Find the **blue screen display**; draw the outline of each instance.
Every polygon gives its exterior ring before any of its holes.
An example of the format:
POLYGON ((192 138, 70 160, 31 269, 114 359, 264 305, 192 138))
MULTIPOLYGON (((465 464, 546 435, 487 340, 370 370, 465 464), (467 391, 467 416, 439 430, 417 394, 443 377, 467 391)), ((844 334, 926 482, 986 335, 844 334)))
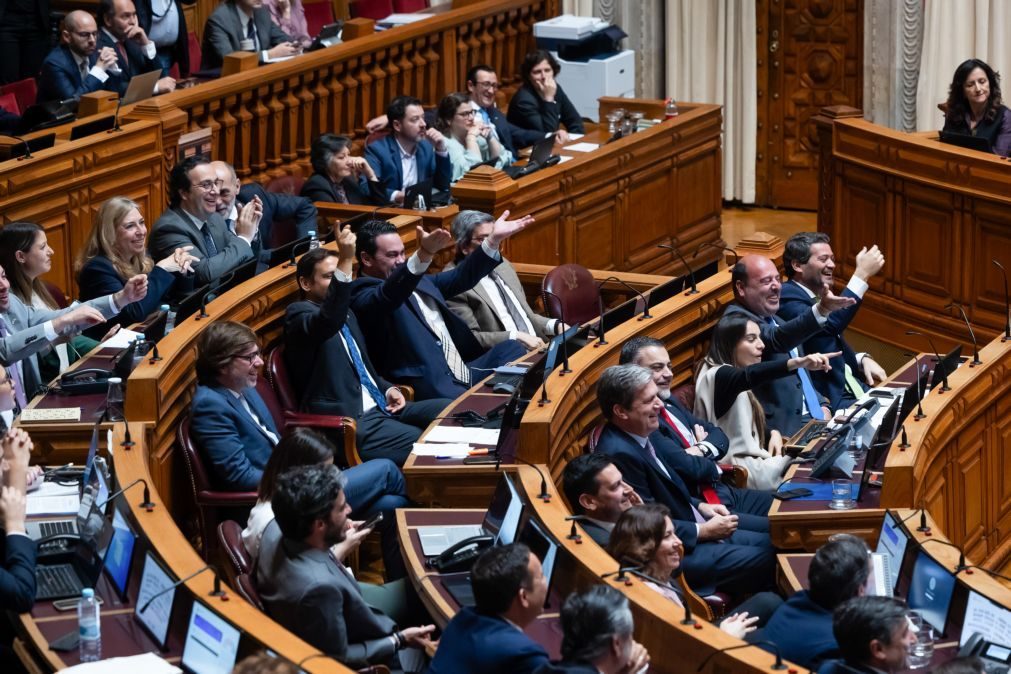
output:
POLYGON ((955 578, 952 572, 935 561, 924 552, 920 550, 915 563, 907 599, 910 608, 917 611, 939 633, 943 632, 945 625, 953 592, 955 587, 955 578))

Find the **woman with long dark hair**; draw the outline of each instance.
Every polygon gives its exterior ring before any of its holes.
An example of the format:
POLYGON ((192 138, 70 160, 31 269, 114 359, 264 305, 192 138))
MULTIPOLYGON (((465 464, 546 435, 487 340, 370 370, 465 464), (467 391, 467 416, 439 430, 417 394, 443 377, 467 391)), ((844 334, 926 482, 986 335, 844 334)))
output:
POLYGON ((1011 153, 1011 113, 1001 100, 1000 75, 986 63, 978 59, 968 59, 960 64, 954 72, 946 104, 944 131, 964 134, 985 138, 989 141, 994 153, 1006 157, 1011 153))

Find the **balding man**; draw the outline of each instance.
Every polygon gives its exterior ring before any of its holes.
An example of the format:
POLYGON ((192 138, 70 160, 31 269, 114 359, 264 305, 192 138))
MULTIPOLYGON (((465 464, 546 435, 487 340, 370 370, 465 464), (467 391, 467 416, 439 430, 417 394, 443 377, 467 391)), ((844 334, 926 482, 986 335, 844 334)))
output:
POLYGON ((117 81, 109 82, 118 60, 115 51, 109 48, 98 49, 99 30, 95 19, 86 12, 76 9, 65 16, 61 32, 61 44, 52 50, 43 63, 38 82, 38 102, 78 99, 83 94, 105 89, 116 90, 117 81))
MULTIPOLYGON (((115 78, 110 78, 110 84, 115 80, 118 93, 122 96, 126 93, 129 81, 134 76, 162 69, 156 60, 157 54, 156 46, 139 24, 136 8, 132 0, 100 0, 98 14, 102 25, 98 41, 98 49, 107 47, 113 49, 117 56, 117 65, 120 72, 115 78)), ((175 90, 176 83, 172 77, 163 77, 157 81, 152 94, 167 93, 175 90)))
MULTIPOLYGON (((855 300, 848 297, 837 297, 827 287, 811 308, 790 321, 793 328, 795 320, 805 327, 799 330, 784 330, 785 321, 777 316, 780 304, 781 281, 779 272, 772 260, 756 255, 746 255, 733 267, 732 274, 735 302, 727 307, 726 313, 743 313, 758 324, 764 344, 763 361, 798 357, 800 344, 822 329, 830 312, 853 305, 855 300)), ((767 447, 775 454, 782 447, 783 439, 792 435, 811 419, 827 419, 830 415, 827 398, 817 393, 807 370, 798 369, 795 376, 784 377, 752 388, 766 415, 766 426, 771 432, 767 447)))

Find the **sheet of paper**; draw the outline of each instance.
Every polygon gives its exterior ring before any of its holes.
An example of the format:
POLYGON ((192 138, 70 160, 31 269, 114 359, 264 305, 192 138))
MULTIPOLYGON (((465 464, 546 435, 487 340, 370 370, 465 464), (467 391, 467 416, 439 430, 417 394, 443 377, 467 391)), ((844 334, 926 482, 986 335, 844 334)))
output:
POLYGON ((73 495, 78 495, 80 491, 78 482, 62 484, 56 482, 44 481, 39 488, 30 495, 29 498, 36 497, 51 497, 73 495))
POLYGON ((80 421, 81 415, 81 407, 66 407, 64 408, 32 408, 23 410, 20 416, 21 422, 25 422, 80 421))
POLYGON ((569 133, 568 135, 570 140, 574 141, 578 140, 584 136, 584 134, 574 133, 569 133))
POLYGON ((286 61, 295 58, 296 55, 291 55, 287 56, 269 57, 263 63, 274 63, 286 61))
POLYGON ((414 454, 420 456, 444 457, 455 458, 466 458, 473 449, 472 445, 466 444, 438 443, 415 443, 413 449, 414 454))
POLYGON ((104 659, 98 662, 82 663, 65 669, 64 672, 75 674, 133 674, 138 671, 147 674, 181 674, 182 670, 176 666, 169 663, 160 657, 152 653, 145 653, 139 655, 104 659))
POLYGON ((456 426, 447 426, 443 425, 435 428, 425 436, 425 443, 448 443, 497 446, 500 429, 491 429, 456 426))
POLYGON ((123 328, 110 338, 102 343, 103 348, 126 348, 138 338, 144 339, 144 334, 140 332, 136 332, 123 328))
POLYGON ((570 145, 563 146, 566 151, 587 152, 593 151, 599 148, 599 144, 584 142, 581 142, 570 145))
POLYGON ((65 515, 76 514, 80 507, 80 498, 76 493, 67 495, 47 496, 39 497, 37 492, 28 495, 26 509, 26 515, 30 516, 47 515, 65 515))
POLYGON ((560 157, 559 163, 563 164, 568 161, 575 159, 575 157, 567 155, 559 155, 559 159, 560 157))
POLYGON ((979 632, 985 640, 1004 646, 1011 646, 1011 611, 995 604, 975 591, 970 590, 960 639, 960 646, 964 645, 974 632, 979 632))

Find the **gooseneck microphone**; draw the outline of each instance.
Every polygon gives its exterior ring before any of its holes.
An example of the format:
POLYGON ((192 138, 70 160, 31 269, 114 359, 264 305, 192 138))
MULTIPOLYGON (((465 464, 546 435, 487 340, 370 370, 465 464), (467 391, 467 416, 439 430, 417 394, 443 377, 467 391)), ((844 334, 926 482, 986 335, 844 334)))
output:
POLYGON ((917 412, 913 417, 916 422, 926 417, 925 413, 923 412, 922 405, 923 392, 920 386, 921 379, 920 376, 920 367, 918 358, 918 354, 914 353, 906 352, 903 354, 914 359, 917 390, 917 395, 918 399, 917 406, 917 412))
POLYGON ((981 364, 979 356, 979 351, 978 344, 971 325, 964 308, 962 304, 953 301, 944 307, 946 310, 953 307, 957 307, 961 315, 966 326, 973 344, 973 359, 969 366, 972 367, 981 364))
POLYGON ((765 640, 761 640, 748 643, 740 644, 717 650, 712 653, 705 658, 696 670, 696 672, 701 672, 710 661, 716 656, 720 654, 735 650, 761 645, 770 647, 775 655, 775 662, 771 667, 772 670, 786 670, 787 666, 783 662, 781 654, 778 645, 773 642, 765 640))
MULTIPOLYGON (((644 308, 639 320, 649 319, 653 317, 649 314, 649 306, 648 297, 627 282, 615 276, 610 276, 597 283, 598 295, 600 289, 604 283, 611 281, 615 281, 636 295, 643 301, 644 308)), ((603 325, 601 322, 601 330, 603 330, 603 325)))
POLYGON ((965 553, 960 547, 950 542, 934 538, 930 538, 923 541, 924 544, 929 543, 935 543, 953 548, 959 552, 959 559, 954 571, 955 575, 970 568, 966 563, 965 553))
MULTIPOLYGON (((935 356, 936 360, 936 364, 934 368, 935 373, 941 365, 941 357, 929 335, 913 330, 907 330, 905 334, 911 336, 920 336, 925 337, 935 356)), ((951 390, 948 384, 947 377, 947 373, 942 370, 945 374, 942 378, 941 387, 938 391, 940 393, 946 392, 951 390)), ((932 381, 932 387, 937 388, 937 382, 932 381)))
POLYGON ((198 314, 195 316, 195 320, 199 320, 210 317, 206 310, 207 304, 217 298, 217 295, 212 289, 203 295, 198 314))
POLYGON ((549 504, 551 496, 547 489, 547 482, 544 474, 537 465, 529 461, 518 456, 514 456, 513 459, 518 462, 532 467, 538 474, 541 480, 540 492, 536 497, 549 504))
POLYGON ((150 499, 150 492, 148 484, 144 478, 137 478, 132 482, 111 495, 104 501, 95 508, 102 509, 109 503, 117 498, 134 486, 139 483, 143 484, 143 499, 139 506, 144 508, 150 512, 154 509, 155 505, 150 499))
POLYGON ((8 133, 0 134, 1 135, 6 137, 13 138, 21 142, 25 150, 25 154, 17 158, 17 161, 32 159, 33 157, 31 153, 31 147, 28 141, 21 137, 17 135, 8 133))
POLYGON ((220 578, 215 566, 208 564, 188 576, 178 580, 154 594, 139 608, 138 613, 144 613, 155 599, 178 587, 184 583, 207 570, 211 570, 214 575, 214 583, 212 591, 208 596, 225 598, 228 595, 222 590, 220 578))
POLYGON ((1000 269, 1003 276, 1005 300, 1005 333, 1002 338, 1002 342, 1011 340, 1011 295, 1009 295, 1007 273, 1005 268, 997 259, 992 259, 992 263, 1000 269))
POLYGON ((296 257, 297 257, 299 249, 304 246, 306 251, 308 250, 312 240, 297 243, 292 246, 289 257, 289 260, 281 266, 286 269, 297 265, 296 257))
POLYGON ((665 587, 669 589, 681 598, 681 602, 684 609, 684 618, 680 621, 682 625, 689 626, 697 625, 697 621, 694 617, 687 597, 682 596, 669 580, 663 581, 643 572, 640 567, 630 568, 628 572, 642 579, 661 587, 665 587))
POLYGON ((727 270, 733 272, 733 267, 736 265, 740 258, 740 256, 735 249, 725 245, 721 245, 715 242, 702 242, 696 249, 693 255, 693 259, 699 255, 703 248, 710 247, 730 252, 733 256, 734 263, 727 270))
POLYGON ((676 245, 677 238, 671 237, 671 244, 657 244, 658 248, 670 250, 676 254, 687 270, 690 281, 691 289, 685 294, 687 295, 698 294, 694 272, 676 245))
POLYGON ((567 516, 564 519, 571 522, 570 532, 566 540, 572 540, 578 543, 582 543, 582 535, 577 532, 576 522, 585 522, 591 520, 587 516, 578 514, 567 516))
POLYGON ((117 100, 117 104, 116 109, 114 115, 114 127, 106 133, 112 133, 121 132, 122 130, 120 126, 120 112, 123 102, 123 98, 121 95, 117 100))

